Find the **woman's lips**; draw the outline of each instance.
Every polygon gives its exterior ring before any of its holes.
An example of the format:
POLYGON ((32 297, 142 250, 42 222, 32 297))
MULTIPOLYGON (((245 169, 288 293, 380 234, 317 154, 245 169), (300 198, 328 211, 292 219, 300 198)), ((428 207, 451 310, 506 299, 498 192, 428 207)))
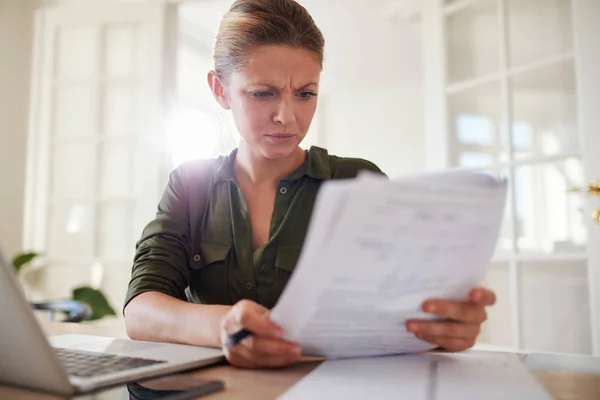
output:
POLYGON ((274 134, 266 135, 267 138, 273 141, 280 142, 290 141, 294 139, 296 136, 295 134, 283 133, 276 133, 278 134, 274 134))

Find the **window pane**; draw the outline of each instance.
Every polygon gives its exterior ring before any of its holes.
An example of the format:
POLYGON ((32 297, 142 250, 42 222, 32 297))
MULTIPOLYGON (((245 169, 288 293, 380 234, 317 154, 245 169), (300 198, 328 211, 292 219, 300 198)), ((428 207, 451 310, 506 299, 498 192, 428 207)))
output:
POLYGON ((213 106, 215 102, 211 92, 204 90, 207 84, 205 74, 199 74, 198 71, 207 71, 214 68, 214 62, 212 58, 209 54, 199 52, 196 48, 188 46, 182 39, 178 44, 177 57, 177 61, 176 65, 177 69, 176 75, 177 95, 181 102, 186 102, 200 104, 208 106, 213 106))
POLYGON ((135 245, 135 240, 132 231, 132 212, 131 208, 127 203, 121 202, 103 204, 99 212, 98 227, 99 231, 98 236, 98 245, 99 255, 103 260, 116 261, 128 261, 132 259, 135 245))
POLYGON ((57 36, 56 71, 57 78, 69 78, 73 79, 92 78, 97 77, 98 67, 98 30, 94 27, 70 27, 60 29, 57 36))
MULTIPOLYGON (((496 249, 496 254, 513 254, 514 250, 514 234, 512 216, 513 211, 511 197, 512 199, 512 186, 509 184, 507 192, 504 214, 498 242, 496 249)), ((501 178, 508 179, 508 171, 504 170, 499 174, 501 178)))
POLYGON ((496 293, 497 299, 496 304, 488 309, 488 319, 482 326, 481 333, 477 343, 501 346, 514 346, 512 339, 513 320, 511 316, 510 303, 511 293, 510 289, 509 268, 508 263, 498 262, 493 262, 489 268, 483 285, 496 293))
POLYGON ((503 142, 500 133, 501 100, 500 87, 499 83, 492 83, 449 95, 448 102, 450 130, 453 138, 452 142, 453 166, 485 167, 500 159, 503 152, 506 153, 507 146, 503 146, 503 142))
POLYGON ((461 152, 459 156, 459 164, 461 167, 472 168, 484 167, 493 164, 494 160, 493 155, 487 153, 465 152, 461 152))
POLYGON ((103 197, 119 197, 131 195, 132 189, 133 159, 134 158, 132 144, 119 142, 105 142, 102 148, 100 167, 100 195, 103 197))
POLYGON ((70 143, 62 143, 55 145, 52 156, 51 191, 54 198, 87 198, 94 195, 96 178, 95 173, 96 151, 94 143, 83 143, 74 142, 70 143))
POLYGON ((523 263, 520 268, 521 289, 520 293, 522 316, 523 347, 528 351, 543 351, 591 354, 591 334, 588 286, 586 264, 582 261, 539 261, 523 263))
POLYGON ((136 86, 131 84, 111 84, 105 86, 104 101, 104 131, 106 135, 131 135, 136 133, 137 127, 136 86))
POLYGON ((137 49, 137 30, 135 26, 119 25, 106 27, 105 49, 106 59, 105 74, 109 77, 124 77, 131 76, 135 73, 137 49))
POLYGON ((586 223, 590 217, 586 214, 584 198, 578 194, 567 193, 568 189, 575 186, 583 186, 583 171, 580 159, 569 159, 561 162, 533 165, 523 165, 515 168, 514 182, 516 199, 516 212, 518 223, 517 227, 518 235, 517 239, 520 252, 546 253, 565 252, 585 252, 587 237, 586 223))
POLYGON ((49 212, 47 244, 47 251, 50 258, 61 260, 74 260, 85 261, 90 260, 93 254, 93 237, 92 222, 93 224, 92 206, 84 204, 76 204, 68 205, 58 204, 51 207, 49 212))
POLYGON ((54 136, 91 136, 95 134, 97 127, 97 97, 95 87, 91 85, 70 85, 56 88, 54 111, 54 136))
POLYGON ((577 124, 577 113, 575 75, 573 62, 564 62, 511 78, 510 82, 512 98, 513 115, 512 136, 515 149, 515 158, 520 158, 544 155, 551 155, 578 152, 579 148, 577 124))
POLYGON ((518 66, 561 54, 569 51, 573 48, 571 4, 571 0, 508 0, 507 6, 508 12, 509 45, 511 65, 518 66))
POLYGON ((448 81, 453 82, 465 80, 492 73, 498 72, 500 67, 500 60, 498 18, 499 13, 496 1, 483 0, 448 16, 446 22, 446 27, 448 71, 448 81))

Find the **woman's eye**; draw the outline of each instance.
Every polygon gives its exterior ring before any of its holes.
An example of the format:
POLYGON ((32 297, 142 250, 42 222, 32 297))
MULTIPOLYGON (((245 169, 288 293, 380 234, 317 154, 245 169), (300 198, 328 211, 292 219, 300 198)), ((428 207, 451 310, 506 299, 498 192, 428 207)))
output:
POLYGON ((251 93, 251 96, 258 99, 263 99, 272 96, 272 93, 270 92, 255 92, 251 93))
POLYGON ((312 96, 316 96, 316 93, 309 91, 305 91, 301 92, 297 95, 303 99, 308 99, 312 97, 312 96))

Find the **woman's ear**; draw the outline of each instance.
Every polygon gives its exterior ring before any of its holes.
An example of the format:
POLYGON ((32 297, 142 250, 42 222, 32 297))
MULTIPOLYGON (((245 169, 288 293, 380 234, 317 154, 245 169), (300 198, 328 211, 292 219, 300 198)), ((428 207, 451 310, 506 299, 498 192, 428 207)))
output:
POLYGON ((208 83, 211 90, 215 99, 224 109, 229 110, 230 108, 229 102, 226 95, 225 88, 223 82, 221 78, 217 72, 213 70, 210 70, 207 76, 208 83))

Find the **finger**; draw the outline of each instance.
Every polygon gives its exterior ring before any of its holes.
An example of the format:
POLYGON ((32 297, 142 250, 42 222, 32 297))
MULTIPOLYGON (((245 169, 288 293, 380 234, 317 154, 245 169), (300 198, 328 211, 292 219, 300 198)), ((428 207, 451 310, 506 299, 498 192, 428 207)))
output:
POLYGON ((283 331, 280 326, 270 320, 267 315, 269 310, 252 301, 242 301, 235 305, 225 319, 225 331, 230 334, 242 328, 247 329, 255 335, 277 339, 283 335, 283 331))
POLYGON ((282 340, 274 340, 255 336, 251 336, 242 341, 242 346, 249 348, 252 352, 259 353, 266 356, 276 355, 277 356, 301 356, 301 347, 298 343, 282 340))
POLYGON ((474 346, 475 342, 475 339, 470 340, 458 338, 451 338, 439 336, 416 335, 419 339, 437 346, 449 351, 457 352, 466 350, 474 346))
POLYGON ((260 365, 244 357, 237 351, 226 351, 225 354, 227 360, 231 365, 242 368, 260 368, 260 365))
POLYGON ((231 354, 237 354, 242 358, 249 361, 253 365, 260 367, 281 367, 289 365, 299 361, 302 356, 293 354, 267 355, 263 353, 257 352, 246 346, 242 345, 231 349, 231 354))
POLYGON ((423 311, 437 315, 441 317, 463 322, 480 324, 487 319, 487 313, 484 306, 467 302, 462 302, 442 300, 427 300, 423 306, 423 311))
POLYGON ((437 336, 451 338, 468 339, 468 340, 476 338, 480 332, 480 324, 471 324, 452 322, 422 321, 416 321, 412 320, 407 323, 407 331, 420 335, 431 336, 437 336))
POLYGON ((488 289, 482 287, 478 287, 471 290, 469 294, 469 300, 474 303, 485 306, 490 306, 495 304, 496 300, 496 296, 494 292, 488 289))

